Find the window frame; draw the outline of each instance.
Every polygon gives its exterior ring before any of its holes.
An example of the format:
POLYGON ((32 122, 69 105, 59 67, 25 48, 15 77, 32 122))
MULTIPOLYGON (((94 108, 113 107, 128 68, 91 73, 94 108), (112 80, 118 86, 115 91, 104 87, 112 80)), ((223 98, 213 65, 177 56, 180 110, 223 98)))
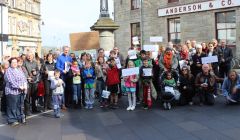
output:
POLYGON ((131 10, 135 10, 140 9, 141 3, 140 5, 141 0, 131 0, 131 10), (137 3, 138 1, 138 6, 137 4, 135 8, 133 4, 135 2, 136 2, 137 3))
POLYGON ((168 0, 168 4, 169 3, 179 2, 179 0, 168 0))
MULTIPOLYGON (((139 35, 138 36, 139 44, 135 46, 140 47, 141 47, 141 23, 139 22, 133 22, 135 23, 130 23, 130 27, 131 37, 131 46, 134 46, 132 38, 136 36, 137 35, 133 35, 133 26, 134 24, 139 25, 139 35)), ((137 27, 137 26, 136 25, 136 27, 137 27)))
MULTIPOLYGON (((229 30, 234 30, 236 31, 235 38, 235 45, 231 44, 232 45, 227 44, 229 42, 226 42, 226 44, 226 46, 230 47, 234 47, 234 48, 236 47, 237 37, 237 25, 236 18, 235 19, 235 24, 236 24, 235 28, 231 27, 227 27, 219 29, 218 28, 217 24, 218 26, 217 15, 219 14, 231 12, 234 12, 235 13, 235 17, 236 15, 236 11, 235 10, 231 10, 229 11, 224 11, 216 12, 215 15, 215 26, 216 38, 219 42, 220 41, 219 37, 219 33, 218 32, 222 30, 223 31, 227 32, 229 30)), ((226 21, 226 17, 228 16, 224 16, 225 20, 225 23, 227 23, 226 21)), ((226 33, 226 41, 227 41, 228 40, 227 35, 226 33)))
POLYGON ((180 37, 180 42, 176 44, 176 42, 172 42, 171 38, 171 34, 180 34, 181 35, 181 18, 179 17, 175 17, 173 18, 168 18, 167 21, 168 37, 168 42, 170 42, 170 41, 175 45, 181 44, 181 36, 180 37), (170 21, 173 20, 174 20, 174 25, 175 27, 175 22, 176 24, 175 20, 178 19, 180 20, 180 32, 175 31, 177 32, 170 32, 170 21))

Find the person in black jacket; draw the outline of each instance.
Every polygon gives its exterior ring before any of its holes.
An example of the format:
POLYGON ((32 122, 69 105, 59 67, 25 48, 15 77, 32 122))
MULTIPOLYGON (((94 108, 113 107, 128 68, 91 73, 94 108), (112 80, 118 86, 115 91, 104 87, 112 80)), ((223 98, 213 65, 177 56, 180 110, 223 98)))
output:
POLYGON ((233 56, 233 54, 231 48, 228 48, 226 45, 226 40, 221 40, 221 47, 220 47, 217 49, 219 62, 219 74, 222 79, 223 77, 224 79, 225 75, 226 77, 231 68, 231 63, 233 56))
POLYGON ((190 71, 187 66, 183 66, 181 69, 181 72, 179 78, 180 85, 179 86, 179 90, 181 94, 179 102, 180 105, 185 105, 190 104, 190 105, 194 104, 192 102, 192 98, 194 95, 194 80, 195 80, 193 75, 190 72, 190 71))

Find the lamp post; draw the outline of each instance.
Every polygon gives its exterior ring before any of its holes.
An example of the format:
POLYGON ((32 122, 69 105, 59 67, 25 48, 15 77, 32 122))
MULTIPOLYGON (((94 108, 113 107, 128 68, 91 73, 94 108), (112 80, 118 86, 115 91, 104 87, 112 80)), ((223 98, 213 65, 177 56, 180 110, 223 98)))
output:
POLYGON ((143 49, 143 41, 144 43, 143 38, 144 40, 143 36, 144 38, 143 28, 144 30, 143 26, 144 22, 143 24, 143 1, 145 0, 140 0, 140 25, 141 39, 141 49, 143 49))

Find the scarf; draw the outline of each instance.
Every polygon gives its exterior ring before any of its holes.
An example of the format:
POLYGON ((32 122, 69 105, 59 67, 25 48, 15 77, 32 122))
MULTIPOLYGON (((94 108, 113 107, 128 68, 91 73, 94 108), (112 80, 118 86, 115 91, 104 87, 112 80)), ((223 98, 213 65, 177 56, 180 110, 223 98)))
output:
POLYGON ((181 51, 180 54, 181 59, 184 60, 188 60, 189 56, 189 55, 188 51, 181 51))
POLYGON ((173 54, 172 52, 168 53, 165 53, 164 56, 163 61, 164 59, 164 65, 167 69, 171 69, 172 62, 173 54))

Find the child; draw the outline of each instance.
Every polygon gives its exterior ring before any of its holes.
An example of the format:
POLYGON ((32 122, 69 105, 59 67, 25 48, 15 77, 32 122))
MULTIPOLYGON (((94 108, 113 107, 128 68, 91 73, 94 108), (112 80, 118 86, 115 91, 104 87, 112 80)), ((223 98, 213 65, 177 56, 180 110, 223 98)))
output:
POLYGON ((149 59, 145 58, 143 60, 143 65, 140 69, 140 76, 142 81, 140 82, 142 82, 143 94, 143 105, 144 109, 147 109, 151 107, 152 106, 151 91, 152 93, 151 89, 152 79, 152 74, 150 75, 145 75, 147 74, 143 72, 147 69, 151 69, 153 68, 149 65, 148 60, 149 59))
POLYGON ((54 114, 56 118, 60 118, 60 110, 61 110, 60 108, 62 104, 62 98, 64 91, 65 84, 61 78, 60 80, 60 72, 59 70, 55 70, 54 73, 54 78, 51 79, 51 84, 50 88, 52 89, 52 101, 54 109, 54 114))
POLYGON ((109 68, 107 70, 107 78, 106 82, 108 87, 108 92, 109 90, 111 94, 110 97, 110 104, 113 109, 117 109, 118 107, 118 84, 120 83, 119 72, 119 71, 116 65, 115 60, 114 58, 110 58, 109 61, 109 68))
MULTIPOLYGON (((180 96, 180 94, 178 90, 176 90, 177 85, 175 79, 173 77, 171 72, 167 72, 166 75, 166 76, 163 80, 164 91, 167 92, 168 92, 176 99, 174 100, 178 100, 180 96)), ((163 104, 163 105, 165 109, 169 109, 169 110, 171 109, 171 105, 170 101, 165 102, 167 101, 165 101, 163 104)))
POLYGON ((104 57, 99 56, 97 59, 97 62, 95 67, 96 77, 97 77, 96 84, 96 91, 99 96, 100 106, 101 107, 106 107, 106 99, 102 97, 102 91, 105 90, 105 86, 106 74, 106 66, 107 68, 105 61, 104 62, 104 57))
POLYGON ((74 106, 76 109, 79 102, 81 106, 81 82, 80 71, 77 60, 73 60, 71 67, 69 71, 69 76, 72 80, 72 90, 73 96, 74 106))
POLYGON ((85 67, 83 71, 83 77, 85 82, 84 86, 85 94, 85 105, 86 103, 85 108, 87 109, 91 109, 93 108, 94 98, 94 86, 95 74, 94 67, 93 69, 91 61, 88 61, 88 59, 85 63, 85 67))
MULTIPOLYGON (((137 75, 130 75, 132 76, 128 76, 124 77, 125 84, 126 90, 128 93, 128 99, 129 105, 127 109, 125 110, 134 110, 136 105, 136 83, 138 80, 137 75)), ((132 68, 136 66, 135 65, 133 61, 129 61, 128 64, 128 68, 132 68)))

